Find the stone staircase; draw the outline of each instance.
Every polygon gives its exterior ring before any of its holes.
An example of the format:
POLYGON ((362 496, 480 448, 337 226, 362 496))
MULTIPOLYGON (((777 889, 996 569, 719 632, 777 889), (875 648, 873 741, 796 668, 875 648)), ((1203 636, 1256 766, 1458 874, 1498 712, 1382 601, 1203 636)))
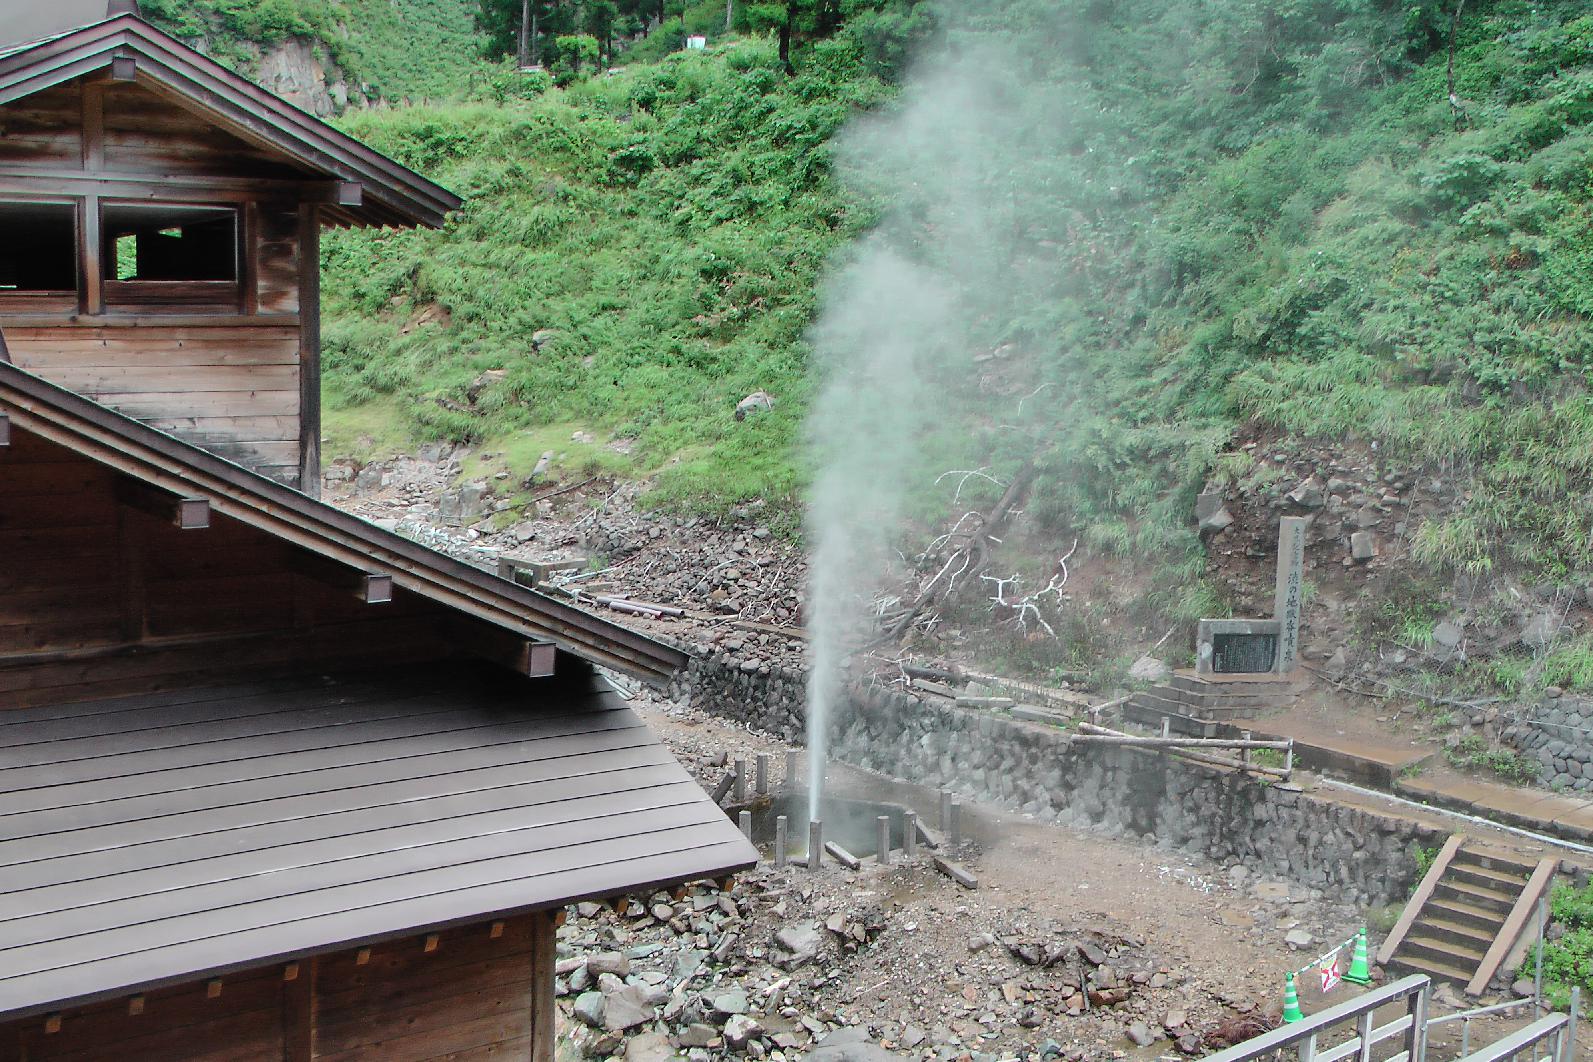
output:
POLYGON ((1560 864, 1553 857, 1533 864, 1467 845, 1467 837, 1458 834, 1451 837, 1437 857, 1378 954, 1379 964, 1399 972, 1418 973, 1457 985, 1473 996, 1481 994, 1509 957, 1524 933, 1532 930, 1538 900, 1546 895, 1560 864))
POLYGON ((1160 729, 1166 723, 1174 733, 1202 737, 1216 737, 1222 724, 1235 718, 1252 718, 1267 710, 1288 707, 1295 698, 1294 685, 1287 677, 1269 674, 1257 675, 1198 675, 1191 669, 1180 669, 1171 675, 1168 682, 1134 694, 1124 708, 1124 719, 1160 729))

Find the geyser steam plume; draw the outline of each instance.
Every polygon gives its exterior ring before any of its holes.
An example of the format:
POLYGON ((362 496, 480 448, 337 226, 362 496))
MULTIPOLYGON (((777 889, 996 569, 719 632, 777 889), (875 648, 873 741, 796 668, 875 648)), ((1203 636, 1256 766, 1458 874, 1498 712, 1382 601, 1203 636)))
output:
POLYGON ((1026 201, 1011 188, 1024 170, 1011 159, 1034 144, 1019 140, 1003 71, 1011 68, 998 47, 966 45, 955 50, 944 45, 922 58, 897 103, 854 123, 840 141, 840 165, 860 194, 882 203, 879 223, 828 283, 819 320, 810 335, 822 382, 809 423, 817 469, 806 521, 811 557, 807 613, 811 650, 807 711, 810 764, 810 813, 816 816, 823 783, 831 709, 843 691, 847 658, 878 633, 876 598, 888 578, 910 496, 931 486, 936 475, 925 455, 926 440, 955 438, 964 413, 957 395, 970 389, 970 361, 990 316, 987 309, 1014 285, 1009 252, 1014 213, 1026 201))

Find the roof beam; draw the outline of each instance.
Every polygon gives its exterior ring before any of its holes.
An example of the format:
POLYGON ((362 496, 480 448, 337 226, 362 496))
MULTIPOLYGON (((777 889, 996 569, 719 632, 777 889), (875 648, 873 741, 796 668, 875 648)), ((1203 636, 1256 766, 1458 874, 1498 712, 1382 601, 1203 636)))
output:
POLYGON ((393 577, 389 574, 361 568, 301 549, 295 549, 292 553, 291 566, 300 574, 319 583, 350 593, 355 599, 367 604, 386 604, 393 600, 393 577))
POLYGON ((123 505, 150 515, 181 530, 207 529, 210 525, 210 505, 208 500, 200 497, 179 494, 123 475, 118 481, 116 491, 118 501, 123 505))
POLYGON ((465 655, 484 660, 524 676, 535 678, 552 677, 556 671, 557 645, 551 641, 523 637, 497 627, 460 619, 452 624, 452 638, 465 655))

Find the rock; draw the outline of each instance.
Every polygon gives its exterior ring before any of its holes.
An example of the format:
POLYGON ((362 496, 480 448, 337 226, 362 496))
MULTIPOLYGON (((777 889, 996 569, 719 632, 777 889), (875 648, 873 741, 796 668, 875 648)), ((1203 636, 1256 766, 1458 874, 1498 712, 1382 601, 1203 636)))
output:
POLYGON ((1447 650, 1452 650, 1460 645, 1464 637, 1464 632, 1460 626, 1448 620, 1444 620, 1436 625, 1433 632, 1433 640, 1435 644, 1447 650))
POLYGON ((710 1025, 705 1025, 701 1022, 693 1022, 680 1031, 680 1037, 676 1037, 682 1048, 715 1048, 718 1044, 718 1030, 710 1025))
POLYGON ((1560 624, 1558 619, 1553 613, 1543 612, 1534 617, 1523 626, 1519 635, 1520 642, 1529 648, 1540 649, 1547 647, 1559 633, 1560 624))
POLYGON ((656 1016, 656 1008, 649 1002, 646 989, 640 986, 625 986, 617 990, 605 994, 605 1004, 603 1020, 604 1027, 610 1031, 622 1031, 650 1021, 656 1016))
POLYGON ((854 1027, 834 1031, 823 1037, 804 1057, 805 1062, 892 1062, 900 1057, 872 1042, 864 1030, 854 1027))
POLYGON ((1176 1046, 1180 1053, 1193 1056, 1203 1050, 1203 1044, 1199 1035, 1191 1032, 1180 1035, 1176 1041, 1176 1046))
POLYGON ((1326 499, 1322 486, 1314 477, 1308 479, 1301 483, 1287 495, 1287 500, 1294 505, 1309 509, 1320 509, 1325 505, 1326 499))
POLYGON ((607 973, 623 978, 630 973, 630 962, 624 955, 618 952, 599 952, 590 956, 587 961, 587 968, 594 977, 607 973))
POLYGON ((668 1062, 677 1054, 666 1033, 660 1032, 645 1032, 632 1037, 626 1042, 624 1057, 629 1062, 668 1062))
POLYGON ((712 1009, 716 1015, 727 1017, 746 1013, 749 1009, 749 1002, 745 991, 734 990, 715 996, 712 1002, 712 1009))
POLYGON ((1361 563, 1368 562, 1376 556, 1376 548, 1374 536, 1366 531, 1357 531, 1351 535, 1351 558, 1355 561, 1361 563))
POLYGON ((976 954, 995 943, 995 939, 993 935, 989 933, 980 933, 972 935, 969 939, 967 946, 970 953, 976 954))
POLYGON ((543 346, 557 337, 559 333, 555 330, 551 329, 540 329, 532 333, 530 340, 533 349, 540 351, 543 346))
POLYGON ((716 1029, 712 1026, 700 1023, 692 1023, 680 1032, 678 1039, 679 1046, 683 1048, 707 1048, 717 1046, 719 1042, 719 1035, 716 1029))
POLYGON ((1224 508, 1199 521, 1199 531, 1202 536, 1213 536, 1222 532, 1234 523, 1234 517, 1224 508))
POLYGON ((752 1041, 762 1036, 764 1031, 762 1026, 754 1019, 744 1014, 737 1014, 729 1019, 724 1026, 723 1035, 726 1047, 735 1050, 745 1050, 752 1041))
POLYGON ((772 411, 774 407, 774 399, 766 391, 760 390, 748 395, 739 402, 735 408, 735 420, 744 421, 748 415, 772 411))
POLYGON ((1289 930, 1285 937, 1285 942, 1290 948, 1299 949, 1310 947, 1314 941, 1313 935, 1302 929, 1289 930))
POLYGON ((1221 492, 1204 492, 1196 496, 1195 507, 1195 516, 1197 521, 1203 521, 1219 512, 1224 506, 1225 498, 1221 492))
POLYGON ((574 1006, 575 1016, 586 1025, 596 1028, 603 1025, 606 1007, 606 999, 603 993, 595 991, 584 992, 576 998, 574 1006))
POLYGON ((1144 1047, 1154 1042, 1155 1037, 1150 1028, 1142 1022, 1136 1022, 1129 1026, 1126 1032, 1127 1038, 1137 1046, 1144 1047))
POLYGON ((1128 676, 1130 680, 1149 683, 1161 683, 1171 675, 1171 670, 1166 663, 1151 656, 1145 655, 1137 659, 1129 669, 1128 676))
POLYGON ((1533 980, 1526 978, 1516 980, 1512 985, 1511 990, 1512 994, 1519 998, 1531 998, 1534 994, 1535 990, 1533 980))
POLYGON ((1345 646, 1338 646, 1324 664, 1324 669, 1329 678, 1340 679, 1345 675, 1349 667, 1348 655, 1345 646))
POLYGON ((815 922, 802 922, 782 928, 775 934, 775 944, 788 954, 778 961, 780 965, 788 969, 800 966, 815 959, 823 946, 823 940, 820 929, 815 922))
POLYGON ((1182 1010, 1170 1010, 1163 1019, 1163 1027, 1172 1030, 1178 1029, 1186 1023, 1187 1019, 1187 1013, 1182 1010))

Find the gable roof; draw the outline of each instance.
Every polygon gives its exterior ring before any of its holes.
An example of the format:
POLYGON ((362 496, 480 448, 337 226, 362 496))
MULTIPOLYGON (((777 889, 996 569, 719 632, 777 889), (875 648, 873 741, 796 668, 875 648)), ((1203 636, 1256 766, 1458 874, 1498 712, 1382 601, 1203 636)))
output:
POLYGON ((18 427, 162 490, 206 499, 215 511, 336 562, 357 568, 380 567, 401 588, 522 637, 548 640, 577 657, 661 685, 688 662, 682 651, 410 541, 99 404, 0 360, 0 414, 8 415, 18 427))
POLYGON ((591 671, 533 680, 454 664, 325 677, 309 676, 0 713, 0 1021, 347 948, 738 871, 757 862, 757 852, 636 715, 591 671))
MULTIPOLYGON (((21 43, 4 44, 7 33, 0 32, 0 106, 108 67, 116 60, 132 60, 138 85, 201 114, 222 129, 332 180, 359 185, 358 201, 323 205, 322 218, 333 225, 416 226, 442 227, 448 214, 463 203, 452 193, 242 77, 131 14, 123 14, 21 43)), ((15 7, 54 8, 58 0, 0 0, 6 19, 0 29, 21 33, 59 22, 40 13, 13 17, 15 7)), ((104 0, 59 0, 65 21, 104 0)))

